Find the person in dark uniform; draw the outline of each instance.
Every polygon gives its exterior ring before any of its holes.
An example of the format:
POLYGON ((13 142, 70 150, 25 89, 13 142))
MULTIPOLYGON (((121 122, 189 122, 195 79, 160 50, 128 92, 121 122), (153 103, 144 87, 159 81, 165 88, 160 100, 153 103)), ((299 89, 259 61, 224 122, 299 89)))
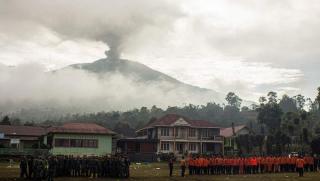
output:
POLYGON ((79 175, 80 177, 81 165, 81 161, 79 156, 78 155, 74 161, 74 176, 78 177, 79 175))
POLYGON ((91 178, 96 178, 97 170, 97 161, 95 157, 93 156, 88 159, 89 175, 91 178))
POLYGON ((87 162, 88 164, 87 157, 85 154, 81 160, 81 176, 85 176, 88 177, 88 167, 87 162))
POLYGON ((129 178, 130 176, 130 165, 131 163, 128 157, 125 157, 125 178, 129 178))
POLYGON ((34 178, 33 172, 34 168, 34 161, 32 156, 30 156, 28 160, 28 179, 30 179, 34 178))
POLYGON ((173 157, 169 158, 168 164, 169 168, 169 176, 172 177, 173 169, 173 158, 171 158, 173 157))
POLYGON ((28 177, 27 172, 27 162, 26 157, 23 156, 20 160, 20 178, 27 178, 28 177))
POLYGON ((50 158, 49 156, 48 165, 48 181, 53 181, 53 177, 54 178, 57 166, 57 162, 56 158, 51 156, 50 158))

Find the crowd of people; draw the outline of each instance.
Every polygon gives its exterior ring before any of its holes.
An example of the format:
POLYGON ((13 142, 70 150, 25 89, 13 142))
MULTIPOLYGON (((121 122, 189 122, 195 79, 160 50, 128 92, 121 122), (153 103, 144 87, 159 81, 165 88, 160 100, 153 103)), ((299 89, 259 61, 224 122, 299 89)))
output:
MULTIPOLYGON (((303 176, 303 171, 310 172, 319 170, 320 166, 320 162, 319 158, 315 158, 311 156, 289 156, 270 156, 258 157, 254 156, 248 157, 233 157, 211 156, 191 156, 185 160, 183 157, 180 162, 181 172, 181 176, 184 176, 185 169, 188 167, 189 175, 219 175, 224 174, 228 175, 247 174, 271 173, 290 172, 299 172, 299 176, 303 176)), ((169 161, 170 176, 172 176, 172 158, 169 161)))
POLYGON ((35 180, 39 180, 47 179, 48 181, 52 181, 54 177, 86 177, 95 178, 99 177, 122 178, 128 178, 130 175, 130 168, 129 170, 130 163, 129 159, 124 156, 118 155, 116 156, 107 156, 103 157, 91 156, 76 157, 72 156, 50 156, 46 158, 42 157, 22 157, 20 161, 20 177, 35 180))

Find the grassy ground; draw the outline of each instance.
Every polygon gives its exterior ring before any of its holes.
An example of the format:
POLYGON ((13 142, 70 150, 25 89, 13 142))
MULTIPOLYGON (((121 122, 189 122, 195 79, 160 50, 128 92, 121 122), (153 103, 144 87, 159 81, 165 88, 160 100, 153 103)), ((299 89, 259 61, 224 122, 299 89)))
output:
MULTIPOLYGON (((305 181, 320 181, 320 173, 306 173, 304 178, 300 178, 294 173, 286 174, 288 173, 282 174, 267 174, 247 175, 227 176, 229 175, 213 176, 188 176, 188 175, 184 178, 179 177, 179 168, 175 167, 174 171, 174 175, 172 178, 168 177, 168 171, 167 164, 163 163, 155 163, 151 164, 143 164, 139 165, 133 164, 131 166, 131 178, 127 180, 143 180, 152 181, 173 180, 171 181, 180 180, 186 181, 188 180, 201 181, 205 180, 224 181, 296 181, 300 180, 305 181)), ((18 180, 19 172, 18 165, 14 165, 12 168, 8 167, 8 163, 0 163, 0 180, 18 180)), ((56 178, 55 181, 73 181, 96 180, 98 181, 103 180, 113 180, 111 179, 100 179, 78 178, 56 178)))

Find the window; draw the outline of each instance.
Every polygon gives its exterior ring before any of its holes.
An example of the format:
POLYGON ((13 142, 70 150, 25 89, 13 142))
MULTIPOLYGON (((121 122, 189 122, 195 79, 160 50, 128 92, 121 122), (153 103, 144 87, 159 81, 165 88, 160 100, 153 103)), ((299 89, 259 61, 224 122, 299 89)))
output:
POLYGON ((161 128, 161 136, 169 136, 169 128, 161 128))
POLYGON ((92 148, 98 148, 98 140, 90 139, 62 139, 58 138, 60 139, 55 139, 55 147, 75 147, 92 148))
POLYGON ((192 128, 190 128, 189 131, 189 137, 195 137, 196 135, 196 129, 192 128))
POLYGON ((204 138, 208 138, 209 137, 208 133, 208 129, 202 129, 201 134, 202 132, 202 137, 204 138))
POLYGON ((68 147, 70 146, 69 142, 70 144, 69 139, 55 139, 55 147, 68 147))
POLYGON ((179 128, 173 128, 175 132, 175 137, 178 137, 179 135, 179 128))
POLYGON ((169 143, 161 143, 161 150, 165 151, 169 151, 169 143))
POLYGON ((93 140, 85 139, 87 140, 83 140, 82 143, 82 147, 93 148, 97 148, 98 146, 98 140, 93 140))
POLYGON ((70 139, 70 147, 82 147, 82 140, 80 139, 70 139))
POLYGON ((196 151, 196 143, 189 143, 189 151, 196 151))

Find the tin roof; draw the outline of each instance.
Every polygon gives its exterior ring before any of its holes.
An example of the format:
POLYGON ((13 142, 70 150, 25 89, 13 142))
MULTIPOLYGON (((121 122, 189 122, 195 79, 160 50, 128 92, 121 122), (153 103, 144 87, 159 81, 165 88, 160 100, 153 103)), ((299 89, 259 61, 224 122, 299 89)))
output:
POLYGON ((22 126, 4 125, 0 125, 0 133, 4 133, 5 135, 16 136, 34 136, 38 137, 46 134, 46 132, 45 128, 36 126, 22 126))
POLYGON ((213 123, 206 120, 191 120, 183 116, 175 114, 168 114, 164 116, 151 123, 148 124, 143 128, 137 131, 139 131, 148 128, 150 128, 158 126, 169 126, 173 124, 180 119, 183 119, 190 127, 199 128, 220 128, 214 124, 213 123))
MULTIPOLYGON (((234 134, 233 133, 232 127, 227 127, 229 128, 221 128, 220 131, 220 135, 226 137, 230 137, 234 134)), ((240 126, 236 126, 234 127, 235 133, 236 133, 244 128, 247 128, 246 125, 238 125, 240 126)))
POLYGON ((115 134, 115 132, 114 132, 109 129, 102 126, 98 125, 94 123, 66 123, 62 126, 56 126, 48 128, 48 133, 67 133, 86 134, 115 134))

